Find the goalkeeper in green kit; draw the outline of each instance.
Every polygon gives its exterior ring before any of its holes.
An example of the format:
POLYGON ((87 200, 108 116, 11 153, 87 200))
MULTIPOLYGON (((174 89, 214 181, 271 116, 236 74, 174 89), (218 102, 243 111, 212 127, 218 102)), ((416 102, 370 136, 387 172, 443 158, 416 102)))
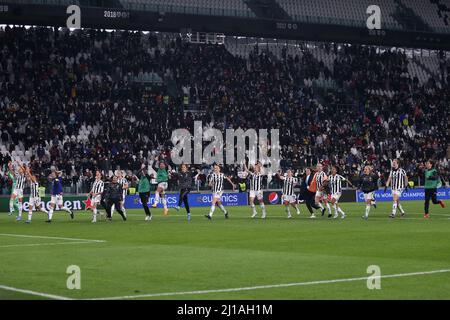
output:
POLYGON ((437 171, 434 167, 433 160, 428 160, 425 165, 426 166, 425 175, 425 200, 424 209, 425 211, 424 218, 429 219, 429 208, 430 200, 432 200, 433 204, 439 204, 442 208, 446 207, 443 201, 437 201, 437 190, 441 185, 441 181, 437 171))

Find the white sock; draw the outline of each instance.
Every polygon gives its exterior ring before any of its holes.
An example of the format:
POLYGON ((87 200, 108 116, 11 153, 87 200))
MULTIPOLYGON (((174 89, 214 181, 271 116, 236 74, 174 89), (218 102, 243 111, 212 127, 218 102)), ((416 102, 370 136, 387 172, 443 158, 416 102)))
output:
POLYGON ((126 214, 126 210, 123 204, 122 206, 122 210, 124 213, 125 214, 126 214))
POLYGON ((328 212, 331 216, 332 213, 331 210, 331 207, 329 203, 327 201, 326 205, 328 210, 328 212))
POLYGON ((68 207, 63 206, 61 209, 69 213, 71 213, 70 209, 66 208, 68 207))
POLYGON ((338 208, 336 202, 333 206, 335 214, 335 216, 338 216, 338 211, 339 213, 338 208))
POLYGON ((319 201, 318 206, 319 206, 322 211, 324 208, 323 204, 320 202, 319 201))
POLYGON ((398 207, 401 213, 404 214, 405 212, 403 209, 402 205, 399 203, 398 202, 398 207))
POLYGON ((112 217, 112 213, 113 213, 115 209, 115 205, 113 204, 111 207, 111 215, 112 217))
POLYGON ((155 199, 154 197, 155 204, 158 204, 160 199, 160 195, 159 192, 155 192, 155 199))
POLYGON ((397 208, 397 204, 398 203, 394 202, 392 208, 392 215, 395 216, 396 214, 397 208))
POLYGON ((345 216, 345 212, 339 207, 338 208, 338 212, 341 213, 342 216, 345 216))
POLYGON ((291 214, 289 206, 286 206, 285 208, 286 214, 287 212, 288 217, 292 215, 291 214))
POLYGON ((9 208, 10 212, 14 212, 14 200, 10 199, 9 204, 9 208))
POLYGON ((371 206, 370 204, 368 205, 366 205, 365 215, 366 219, 369 215, 370 210, 371 206))
POLYGON ((28 221, 31 221, 32 219, 32 210, 29 210, 28 213, 28 221))
POLYGON ((48 214, 48 212, 45 208, 45 205, 42 203, 40 207, 40 210, 43 212, 48 214))
POLYGON ((297 214, 300 214, 300 210, 298 206, 298 205, 293 206, 295 207, 297 214))
POLYGON ((22 204, 20 201, 18 204, 18 216, 20 217, 22 216, 23 206, 22 208, 22 204))
POLYGON ((219 207, 220 209, 224 214, 227 213, 227 212, 224 206, 222 205, 224 204, 220 204, 219 207))
POLYGON ((251 204, 252 212, 255 216, 257 213, 256 208, 254 204, 251 204))
POLYGON ((94 208, 92 209, 93 213, 93 221, 96 221, 97 217, 97 211, 98 213, 97 208, 94 208))
POLYGON ((165 196, 161 198, 162 200, 161 199, 164 208, 167 209, 167 198, 166 200, 165 196))
POLYGON ((215 205, 212 205, 210 209, 209 216, 213 217, 212 216, 215 210, 215 205))
POLYGON ((267 214, 266 213, 265 203, 264 205, 264 203, 260 203, 260 206, 262 210, 263 215, 267 214))
POLYGON ((55 209, 51 207, 48 213, 48 219, 51 220, 53 215, 54 210, 55 209))

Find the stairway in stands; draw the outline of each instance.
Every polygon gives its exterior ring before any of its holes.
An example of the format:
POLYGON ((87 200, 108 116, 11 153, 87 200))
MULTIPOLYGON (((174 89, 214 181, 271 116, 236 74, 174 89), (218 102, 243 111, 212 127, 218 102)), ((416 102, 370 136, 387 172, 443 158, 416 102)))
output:
POLYGON ((244 0, 247 6, 254 12, 257 17, 262 18, 272 19, 287 20, 293 20, 282 7, 274 0, 244 0))

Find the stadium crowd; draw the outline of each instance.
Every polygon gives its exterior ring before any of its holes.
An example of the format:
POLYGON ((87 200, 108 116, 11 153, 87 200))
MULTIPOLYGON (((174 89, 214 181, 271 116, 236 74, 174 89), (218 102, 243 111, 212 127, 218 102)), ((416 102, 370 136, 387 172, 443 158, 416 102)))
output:
MULTIPOLYGON (((411 179, 418 183, 424 160, 434 158, 446 183, 450 177, 447 148, 449 141, 448 129, 450 90, 448 79, 431 79, 423 85, 408 74, 408 58, 398 51, 379 53, 373 47, 355 46, 330 47, 338 55, 331 70, 315 58, 305 46, 295 57, 284 53, 280 56, 255 48, 248 57, 233 56, 223 45, 199 45, 187 43, 178 38, 160 42, 155 36, 134 32, 109 32, 93 30, 79 30, 72 32, 47 28, 6 28, 0 34, 0 165, 4 166, 13 156, 29 160, 32 170, 44 177, 53 166, 63 171, 66 185, 79 184, 84 192, 93 178, 93 172, 97 167, 106 172, 117 169, 127 170, 130 181, 143 162, 159 156, 170 162, 170 138, 173 129, 188 128, 191 132, 194 120, 202 120, 204 125, 224 129, 229 128, 256 129, 279 128, 283 170, 290 167, 300 172, 321 160, 324 164, 338 164, 342 174, 356 181, 363 165, 370 162, 382 175, 390 170, 390 159, 399 158, 411 179), (307 82, 320 76, 335 80, 339 88, 321 94, 307 82), (138 79, 153 73, 160 75, 166 84, 175 84, 171 94, 169 86, 156 86, 138 79), (187 104, 204 105, 207 111, 200 114, 183 111, 187 104), (380 94, 380 89, 392 91, 393 95, 380 94)), ((207 166, 200 166, 199 185, 204 186, 207 166)), ((237 179, 239 168, 231 166, 224 169, 237 179)), ((6 177, 0 178, 0 189, 6 189, 6 177)), ((271 186, 277 186, 278 181, 274 178, 271 186)))

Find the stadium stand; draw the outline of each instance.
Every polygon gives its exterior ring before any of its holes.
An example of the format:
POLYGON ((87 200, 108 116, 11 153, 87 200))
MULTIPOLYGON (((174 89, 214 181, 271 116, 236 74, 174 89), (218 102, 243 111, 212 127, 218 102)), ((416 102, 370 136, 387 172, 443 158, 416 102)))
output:
MULTIPOLYGON (((344 25, 362 27, 366 27, 367 11, 368 6, 375 4, 372 0, 347 0, 343 1, 323 0, 310 1, 284 0, 277 0, 284 9, 290 14, 293 19, 297 21, 344 25)), ((382 0, 375 3, 382 8, 382 23, 384 28, 391 29, 401 29, 399 23, 393 18, 393 14, 396 8, 396 4, 392 1, 388 0, 382 0)))
MULTIPOLYGON (((410 57, 404 50, 333 44, 318 44, 299 42, 270 43, 268 39, 262 39, 263 44, 236 38, 227 39, 225 45, 200 45, 187 43, 173 35, 135 32, 110 32, 92 30, 58 31, 48 28, 7 28, 0 32, 3 45, 0 55, 0 165, 11 159, 20 159, 31 164, 35 172, 42 173, 51 166, 63 168, 68 182, 79 185, 97 168, 107 171, 116 169, 137 170, 143 160, 152 160, 158 153, 170 161, 169 140, 173 129, 182 127, 191 128, 194 120, 202 120, 204 125, 219 128, 280 128, 282 167, 304 168, 321 160, 326 164, 339 164, 346 175, 355 177, 367 160, 384 173, 390 168, 389 159, 399 156, 413 179, 417 179, 417 168, 423 160, 432 157, 436 159, 447 182, 449 175, 447 151, 448 137, 450 65, 447 53, 442 52, 424 57, 410 57), (205 105, 206 112, 197 114, 184 111, 188 105, 205 105), (149 91, 147 82, 142 79, 151 79, 154 89, 149 91), (169 82, 173 93, 169 93, 169 82)), ((236 172, 237 168, 232 166, 225 170, 236 172)))

